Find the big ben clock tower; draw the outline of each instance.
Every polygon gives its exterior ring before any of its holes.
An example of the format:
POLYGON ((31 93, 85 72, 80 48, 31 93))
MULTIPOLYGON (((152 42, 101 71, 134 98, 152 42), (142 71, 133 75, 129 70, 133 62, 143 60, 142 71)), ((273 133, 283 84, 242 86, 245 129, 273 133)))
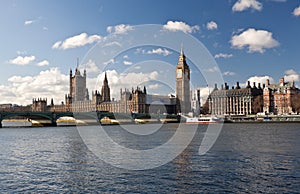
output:
POLYGON ((185 56, 182 47, 181 50, 177 66, 176 67, 176 87, 177 107, 177 112, 183 113, 187 113, 191 111, 190 92, 190 71, 189 67, 186 62, 185 56))

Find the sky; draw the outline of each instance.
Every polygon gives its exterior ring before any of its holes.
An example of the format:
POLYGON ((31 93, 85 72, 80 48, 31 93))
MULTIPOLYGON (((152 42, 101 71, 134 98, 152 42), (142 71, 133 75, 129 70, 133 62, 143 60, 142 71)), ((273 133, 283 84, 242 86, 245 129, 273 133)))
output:
POLYGON ((215 73, 231 86, 238 81, 243 85, 248 81, 260 83, 265 83, 266 79, 270 79, 271 83, 278 83, 280 78, 284 77, 286 81, 295 81, 296 85, 300 87, 300 0, 187 0, 183 1, 175 0, 91 0, 87 1, 59 0, 2 0, 0 8, 0 22, 1 26, 0 35, 0 62, 1 68, 0 75, 0 103, 10 103, 24 105, 30 104, 33 98, 48 98, 48 103, 52 97, 56 105, 62 102, 69 89, 69 70, 78 67, 81 71, 86 68, 88 77, 87 82, 89 91, 100 90, 105 71, 107 72, 109 84, 111 88, 112 96, 118 100, 120 88, 129 88, 146 85, 148 93, 157 94, 163 94, 174 93, 175 83, 175 69, 182 46, 191 67, 191 78, 194 87, 200 87, 204 97, 210 90, 207 85, 211 87, 213 83, 206 75, 215 73), (124 47, 126 40, 137 37, 134 41, 146 43, 146 39, 134 33, 136 29, 145 29, 150 24, 160 27, 164 33, 162 43, 156 42, 152 44, 140 45, 128 45, 124 47), (178 39, 176 35, 164 36, 170 33, 181 33, 178 39), (109 52, 114 53, 110 58, 106 58, 109 52), (192 36, 194 42, 189 42, 192 36), (205 66, 207 62, 211 67, 205 66))

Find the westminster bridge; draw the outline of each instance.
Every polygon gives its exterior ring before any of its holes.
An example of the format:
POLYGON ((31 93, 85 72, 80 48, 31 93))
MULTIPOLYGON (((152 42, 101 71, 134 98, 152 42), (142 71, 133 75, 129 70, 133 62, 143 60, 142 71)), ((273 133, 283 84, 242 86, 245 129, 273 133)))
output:
POLYGON ((157 114, 135 113, 114 113, 105 111, 83 112, 45 112, 23 111, 2 111, 0 114, 0 129, 2 126, 2 121, 6 119, 20 118, 24 119, 37 120, 46 120, 47 122, 42 124, 49 126, 57 126, 57 120, 62 117, 72 117, 78 120, 89 121, 86 123, 100 124, 100 120, 105 117, 108 117, 112 119, 122 120, 128 122, 134 122, 134 119, 150 119, 158 121, 161 119, 176 121, 180 121, 180 116, 176 115, 165 115, 157 114))
POLYGON ((0 127, 2 127, 2 121, 6 119, 18 118, 22 118, 34 120, 46 120, 49 122, 45 124, 51 126, 56 126, 57 124, 57 120, 62 117, 72 117, 76 119, 88 119, 95 122, 95 123, 99 123, 99 119, 100 119, 106 116, 111 117, 113 116, 113 113, 105 112, 43 112, 23 111, 2 111, 4 112, 0 112, 0 127))

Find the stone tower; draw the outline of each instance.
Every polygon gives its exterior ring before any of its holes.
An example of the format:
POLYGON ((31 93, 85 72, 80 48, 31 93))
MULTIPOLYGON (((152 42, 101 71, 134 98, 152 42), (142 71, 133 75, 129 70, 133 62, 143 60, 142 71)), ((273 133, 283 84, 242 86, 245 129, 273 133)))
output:
POLYGON ((180 57, 179 55, 178 63, 176 67, 176 87, 177 107, 177 112, 180 113, 187 113, 191 111, 190 91, 190 71, 189 67, 186 62, 186 58, 183 51, 183 48, 181 48, 180 57))
POLYGON ((71 98, 72 102, 89 100, 88 93, 88 91, 86 87, 86 70, 84 70, 84 72, 83 77, 77 67, 74 75, 73 77, 72 73, 72 69, 70 69, 69 80, 70 78, 70 90, 69 94, 71 98))
POLYGON ((110 99, 110 89, 108 84, 107 75, 105 71, 105 77, 103 83, 101 92, 102 96, 102 101, 104 102, 108 102, 112 101, 110 99))

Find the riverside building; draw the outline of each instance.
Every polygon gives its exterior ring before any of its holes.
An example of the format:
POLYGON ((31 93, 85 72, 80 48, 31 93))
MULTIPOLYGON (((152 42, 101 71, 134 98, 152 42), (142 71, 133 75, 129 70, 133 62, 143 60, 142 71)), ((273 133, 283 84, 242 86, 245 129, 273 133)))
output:
POLYGON ((254 114, 254 100, 263 94, 263 90, 259 83, 257 88, 254 81, 252 88, 250 85, 249 80, 246 88, 241 88, 238 81, 236 85, 230 89, 226 82, 224 88, 223 84, 219 90, 216 84, 214 89, 211 93, 208 98, 209 108, 209 112, 213 115, 245 115, 254 114))
POLYGON ((263 96, 264 102, 263 111, 268 114, 273 113, 278 115, 287 114, 292 114, 293 112, 293 108, 292 101, 294 97, 295 94, 300 93, 298 88, 295 87, 295 85, 294 81, 290 82, 285 82, 284 78, 282 77, 279 82, 278 84, 270 84, 269 80, 266 81, 266 86, 263 91, 263 96))

